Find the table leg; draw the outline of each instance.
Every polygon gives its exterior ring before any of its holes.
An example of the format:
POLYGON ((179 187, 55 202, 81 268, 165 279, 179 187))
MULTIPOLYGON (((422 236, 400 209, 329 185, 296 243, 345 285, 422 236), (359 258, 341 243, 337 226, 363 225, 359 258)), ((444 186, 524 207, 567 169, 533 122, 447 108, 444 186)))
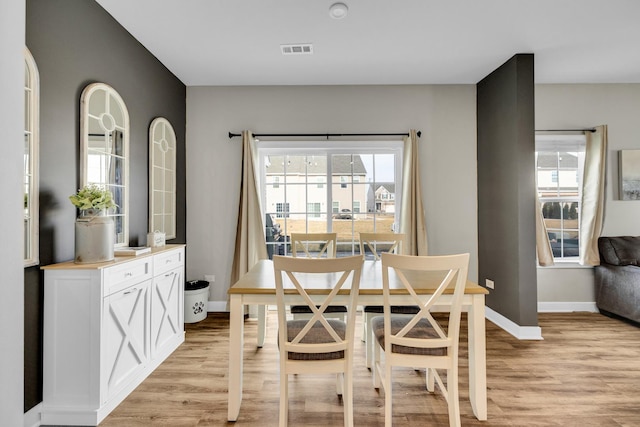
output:
POLYGON ((478 420, 482 421, 487 420, 487 402, 486 379, 486 340, 485 317, 485 302, 484 295, 472 295, 472 304, 468 312, 468 337, 469 369, 469 392, 472 409, 478 420))
POLYGON ((244 307, 241 295, 231 294, 230 299, 229 357, 228 407, 228 421, 236 421, 238 416, 242 399, 242 394, 243 380, 242 376, 243 370, 243 352, 244 330, 244 307))
POLYGON ((266 331, 266 305, 258 305, 258 323, 257 328, 258 326, 257 337, 257 345, 259 348, 263 347, 265 339, 266 331))

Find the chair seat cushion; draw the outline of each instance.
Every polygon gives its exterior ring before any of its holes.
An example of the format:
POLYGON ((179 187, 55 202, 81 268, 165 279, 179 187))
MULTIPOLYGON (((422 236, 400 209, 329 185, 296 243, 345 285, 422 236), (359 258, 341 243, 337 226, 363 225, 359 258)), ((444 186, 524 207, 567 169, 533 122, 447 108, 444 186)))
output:
MULTIPOLYGON (((415 314, 419 312, 419 306, 391 306, 391 313, 398 314, 415 314)), ((366 313, 376 313, 383 314, 383 306, 365 306, 362 310, 366 313)))
MULTIPOLYGON (((439 338, 437 333, 426 319, 422 319, 404 336, 408 338, 414 338, 435 339, 439 338)), ((426 348, 410 347, 392 344, 392 352, 396 353, 422 355, 446 355, 446 348, 426 348)), ((384 321, 384 316, 376 316, 371 320, 371 325, 375 338, 382 348, 385 348, 384 321)), ((391 333, 394 334, 398 333, 411 319, 403 316, 391 316, 391 333)))
MULTIPOLYGON (((311 309, 306 305, 294 305, 290 307, 290 309, 292 314, 303 314, 312 313, 311 309)), ((347 311, 346 306, 340 306, 330 305, 326 307, 325 313, 346 313, 347 311)), ((320 306, 315 306, 318 307, 320 306)))
MULTIPOLYGON (((336 342, 321 323, 316 321, 311 329, 300 342, 307 344, 330 343, 336 342)), ((327 360, 340 359, 344 358, 344 351, 335 351, 337 352, 319 353, 302 353, 288 352, 288 359, 293 360, 327 360)), ((293 340, 309 321, 306 320, 289 320, 287 323, 287 339, 289 342, 293 340)), ((346 333, 346 323, 338 319, 326 319, 336 332, 341 339, 345 339, 346 333)))

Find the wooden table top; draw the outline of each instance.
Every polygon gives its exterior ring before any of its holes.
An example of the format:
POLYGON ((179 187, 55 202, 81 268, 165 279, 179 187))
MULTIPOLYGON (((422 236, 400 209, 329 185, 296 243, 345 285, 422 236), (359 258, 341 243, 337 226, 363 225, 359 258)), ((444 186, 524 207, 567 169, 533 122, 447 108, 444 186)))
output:
MULTIPOLYGON (((260 260, 255 266, 228 290, 228 294, 275 294, 275 278, 272 260, 260 260)), ((359 295, 382 295, 382 270, 380 261, 372 261, 366 260, 363 265, 360 283, 359 295)), ((407 272, 406 276, 414 285, 418 294, 428 294, 433 292, 444 276, 445 272, 407 272)), ((320 277, 316 276, 315 280, 306 282, 305 288, 309 294, 319 295, 328 293, 335 283, 333 277, 329 275, 320 277)), ((391 268, 390 273, 390 294, 407 294, 406 289, 399 283, 391 268)), ((488 290, 467 279, 465 290, 465 294, 488 294, 488 290)), ((453 294, 453 284, 444 293, 453 294)), ((343 289, 339 293, 348 294, 348 289, 343 289)), ((290 293, 295 294, 296 290, 292 289, 290 293)))

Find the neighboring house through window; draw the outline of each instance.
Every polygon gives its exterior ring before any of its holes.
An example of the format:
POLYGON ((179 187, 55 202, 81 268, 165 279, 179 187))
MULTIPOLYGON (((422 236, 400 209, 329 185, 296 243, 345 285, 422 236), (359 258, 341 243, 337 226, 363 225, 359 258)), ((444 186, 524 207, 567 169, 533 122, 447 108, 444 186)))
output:
POLYGON ((541 202, 543 216, 555 260, 566 260, 577 261, 579 254, 579 244, 580 204, 584 163, 585 145, 586 141, 584 135, 536 135, 536 167, 538 196, 541 202))
MULTIPOLYGON (((398 141, 369 141, 345 142, 323 141, 316 144, 310 141, 296 142, 262 141, 258 144, 262 201, 263 209, 281 231, 279 239, 267 244, 275 246, 270 253, 287 254, 290 249, 287 244, 289 235, 294 232, 336 232, 338 236, 338 257, 359 253, 358 232, 389 231, 397 229, 398 215, 395 206, 384 211, 375 209, 375 189, 381 186, 397 189, 400 185, 402 154, 402 143, 398 141)), ((396 200, 390 200, 389 204, 395 204, 396 200)))

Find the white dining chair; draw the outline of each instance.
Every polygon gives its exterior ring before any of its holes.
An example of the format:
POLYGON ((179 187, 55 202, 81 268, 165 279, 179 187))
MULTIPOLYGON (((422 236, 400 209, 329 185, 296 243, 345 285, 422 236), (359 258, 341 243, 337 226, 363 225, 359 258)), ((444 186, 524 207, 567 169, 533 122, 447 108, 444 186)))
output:
POLYGON ((280 356, 280 392, 279 423, 280 427, 287 426, 289 393, 288 383, 289 375, 311 373, 315 374, 336 373, 336 392, 342 395, 344 411, 344 426, 353 427, 353 354, 358 290, 363 261, 360 256, 328 259, 311 259, 275 256, 273 260, 275 273, 276 295, 278 311, 278 341, 280 356), (324 312, 338 293, 348 292, 348 297, 346 321, 325 317, 324 312), (309 319, 288 320, 285 308, 287 301, 294 295, 300 297, 312 313, 309 319), (329 285, 330 293, 323 295, 310 295, 304 287, 314 280, 324 287, 329 285))
POLYGON ((458 391, 458 347, 462 301, 468 273, 469 254, 463 254, 443 256, 412 256, 388 254, 382 254, 383 292, 384 314, 373 318, 371 326, 376 340, 374 355, 374 371, 373 380, 375 389, 383 386, 385 397, 385 426, 390 427, 392 423, 392 368, 397 366, 414 368, 419 367, 426 368, 426 387, 429 392, 434 392, 436 381, 447 402, 450 426, 460 426, 460 411, 458 391), (393 315, 390 309, 390 285, 393 277, 394 288, 404 288, 420 308, 419 312, 412 317, 393 315), (414 273, 419 271, 440 272, 442 280, 432 294, 423 295, 418 293, 419 284, 414 273), (445 298, 452 298, 445 327, 433 317, 431 311, 438 303, 447 289, 451 289, 445 298), (446 387, 440 376, 439 370, 446 371, 446 387), (380 355, 384 352, 383 361, 380 355))
MULTIPOLYGON (((315 259, 330 258, 336 258, 337 250, 337 233, 291 233, 291 252, 293 257, 298 257, 315 259)), ((327 316, 346 320, 346 306, 328 306, 326 312, 327 316)), ((295 319, 308 318, 311 313, 307 306, 301 305, 294 305, 289 308, 295 319)))
MULTIPOLYGON (((402 254, 407 245, 406 240, 406 234, 389 232, 361 232, 359 235, 359 241, 360 253, 364 259, 373 258, 374 261, 380 261, 380 253, 389 253, 402 254)), ((374 317, 383 313, 383 306, 379 305, 368 305, 363 307, 363 325, 362 340, 365 341, 365 364, 367 368, 372 368, 374 341, 371 328, 371 319, 374 317)), ((395 314, 414 314, 418 312, 418 308, 414 306, 392 306, 391 311, 395 314)))

